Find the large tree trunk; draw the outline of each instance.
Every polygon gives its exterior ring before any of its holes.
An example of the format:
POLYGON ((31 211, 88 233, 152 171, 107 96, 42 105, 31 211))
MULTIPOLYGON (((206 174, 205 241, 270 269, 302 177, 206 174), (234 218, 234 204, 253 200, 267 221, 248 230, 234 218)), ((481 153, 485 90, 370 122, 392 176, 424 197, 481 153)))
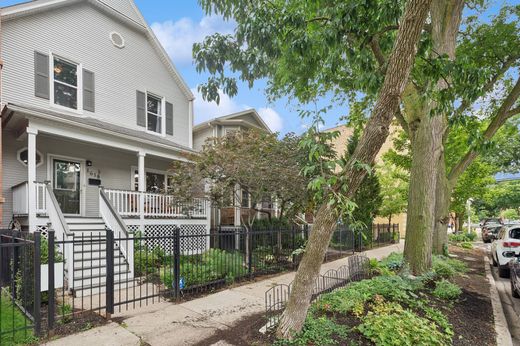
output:
POLYGON ((410 174, 410 184, 407 213, 407 225, 404 254, 413 274, 421 274, 429 270, 431 266, 431 251, 435 212, 435 198, 437 175, 436 176, 442 142, 441 125, 441 116, 429 116, 429 107, 427 107, 417 127, 412 134, 412 164, 410 174))
MULTIPOLYGON (((416 47, 432 0, 410 0, 407 5, 401 21, 394 48, 388 63, 386 76, 377 101, 360 140, 350 160, 341 174, 348 187, 347 198, 352 198, 364 177, 367 171, 357 168, 356 163, 372 164, 376 156, 389 134, 389 127, 396 111, 399 106, 399 101, 407 83, 412 65, 415 58, 416 47)), ((296 332, 300 331, 305 321, 315 280, 319 274, 322 262, 338 218, 337 213, 330 204, 326 203, 319 208, 306 250, 295 277, 288 303, 278 326, 277 335, 283 338, 292 338, 296 332)), ((341 185, 334 188, 340 189, 341 185)))
MULTIPOLYGON (((436 112, 437 103, 434 98, 424 102, 420 97, 417 102, 423 103, 419 108, 420 114, 415 114, 413 124, 410 128, 410 134, 412 145, 412 164, 410 176, 410 185, 408 206, 406 238, 404 255, 414 274, 421 274, 429 270, 431 263, 432 244, 435 225, 436 194, 438 171, 442 167, 445 175, 445 168, 440 162, 444 136, 447 128, 445 115, 436 112)), ((433 2, 431 12, 433 51, 435 55, 447 55, 451 59, 455 58, 456 41, 464 4, 464 0, 437 0, 433 2)), ((448 81, 443 77, 436 82, 435 89, 441 91, 449 87, 448 81)))
POLYGON ((433 246, 432 250, 434 254, 446 254, 447 251, 448 239, 447 231, 450 218, 449 211, 451 191, 450 185, 446 176, 446 169, 444 153, 442 153, 439 161, 439 165, 437 169, 437 178, 435 204, 435 225, 433 239, 433 246))

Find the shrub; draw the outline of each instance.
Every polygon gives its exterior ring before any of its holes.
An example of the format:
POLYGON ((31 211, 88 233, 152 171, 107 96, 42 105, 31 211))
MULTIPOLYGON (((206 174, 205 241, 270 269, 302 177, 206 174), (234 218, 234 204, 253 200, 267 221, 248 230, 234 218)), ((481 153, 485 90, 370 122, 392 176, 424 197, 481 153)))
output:
POLYGON ((400 253, 392 252, 390 255, 380 261, 380 266, 384 266, 393 271, 397 271, 404 267, 404 258, 402 253, 400 253))
POLYGON ((357 328, 363 335, 377 345, 449 345, 452 339, 438 330, 436 324, 425 318, 417 316, 412 312, 404 309, 398 304, 392 303, 380 302, 363 318, 363 322, 357 328))
POLYGON ((469 232, 471 233, 466 232, 458 233, 449 235, 449 241, 452 242, 456 243, 465 242, 474 242, 477 237, 477 236, 476 232, 469 232))
POLYGON ((296 345, 309 345, 324 346, 337 344, 338 342, 334 337, 346 338, 348 334, 348 329, 344 326, 338 325, 334 320, 327 317, 314 317, 312 313, 309 313, 302 330, 295 337, 292 341, 286 340, 280 340, 275 343, 275 345, 283 346, 296 345))
MULTIPOLYGON (((40 246, 40 263, 43 264, 48 264, 48 253, 49 255, 48 248, 48 241, 47 239, 42 237, 41 239, 40 246)), ((63 262, 63 258, 62 254, 58 251, 58 248, 55 244, 54 255, 54 259, 55 263, 62 262, 63 262)))
MULTIPOLYGON (((237 255, 234 253, 218 249, 211 249, 201 254, 189 256, 181 256, 180 263, 180 276, 184 281, 185 287, 207 283, 220 279, 224 279, 228 282, 232 281, 239 277, 246 275, 247 271, 242 254, 237 255)), ((161 280, 167 287, 171 288, 173 284, 173 267, 166 267, 161 270, 160 274, 161 280)))
POLYGON ((447 300, 452 300, 456 299, 460 296, 462 292, 459 286, 448 281, 444 279, 438 282, 437 281, 436 287, 433 292, 433 296, 434 295, 439 298, 447 300))
POLYGON ((473 249, 473 244, 470 242, 462 242, 457 245, 465 249, 473 249))
POLYGON ((406 279, 395 275, 393 276, 379 276, 372 279, 352 283, 347 287, 328 294, 323 295, 322 297, 316 304, 317 309, 325 311, 329 311, 341 313, 346 313, 351 312, 360 317, 364 313, 365 303, 372 301, 376 297, 383 297, 388 300, 398 302, 406 302, 414 298, 413 292, 421 288, 419 280, 406 279))
POLYGON ((443 278, 448 279, 454 277, 454 276, 463 274, 467 271, 467 267, 464 262, 458 260, 443 256, 434 256, 432 260, 432 270, 437 278, 443 278))

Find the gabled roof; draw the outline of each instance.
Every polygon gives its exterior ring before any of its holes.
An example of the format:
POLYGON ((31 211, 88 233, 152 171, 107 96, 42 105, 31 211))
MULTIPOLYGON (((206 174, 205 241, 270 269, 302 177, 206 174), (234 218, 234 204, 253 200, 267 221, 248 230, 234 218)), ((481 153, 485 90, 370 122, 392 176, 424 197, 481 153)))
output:
POLYGON ((87 2, 129 26, 143 33, 149 40, 170 73, 181 89, 188 100, 193 100, 194 96, 190 89, 176 68, 173 63, 142 15, 133 0, 34 0, 10 6, 3 7, 1 12, 2 20, 7 21, 21 16, 25 16, 65 6, 69 6, 78 3, 87 2))
POLYGON ((216 125, 241 125, 245 127, 252 128, 258 128, 266 131, 272 134, 272 131, 269 127, 259 115, 255 109, 246 110, 219 117, 214 118, 196 125, 193 129, 193 133, 209 127, 216 125), (258 123, 256 124, 246 119, 249 115, 258 123))

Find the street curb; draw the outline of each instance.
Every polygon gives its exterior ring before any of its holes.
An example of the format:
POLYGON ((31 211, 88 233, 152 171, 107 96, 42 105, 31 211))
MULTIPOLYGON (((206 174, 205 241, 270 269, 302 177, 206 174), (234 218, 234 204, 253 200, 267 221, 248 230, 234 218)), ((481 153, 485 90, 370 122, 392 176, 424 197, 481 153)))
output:
POLYGON ((496 341, 497 345, 502 346, 513 346, 511 335, 509 331, 507 321, 503 309, 500 297, 497 289, 495 280, 491 272, 489 259, 487 255, 484 256, 486 276, 490 284, 490 292, 494 318, 495 329, 496 337, 496 341))

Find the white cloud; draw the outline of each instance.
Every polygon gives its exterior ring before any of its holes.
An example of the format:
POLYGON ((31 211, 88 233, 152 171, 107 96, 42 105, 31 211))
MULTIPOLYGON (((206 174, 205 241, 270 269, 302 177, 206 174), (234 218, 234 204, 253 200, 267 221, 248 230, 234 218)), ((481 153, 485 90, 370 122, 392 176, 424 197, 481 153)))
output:
POLYGON ((258 113, 264 121, 269 127, 273 132, 278 132, 282 130, 283 126, 283 120, 281 117, 274 109, 270 108, 260 108, 259 110, 258 108, 258 113))
MULTIPOLYGON (((217 106, 216 102, 210 102, 203 100, 202 96, 195 87, 194 89, 190 89, 195 96, 194 108, 195 124, 197 124, 211 119, 252 108, 247 105, 239 104, 221 91, 219 91, 220 97, 220 102, 217 106)), ((275 132, 282 130, 283 126, 283 120, 279 114, 273 109, 269 107, 262 107, 257 110, 258 113, 271 130, 275 132)))
POLYGON ((205 37, 216 32, 224 34, 228 34, 232 33, 235 26, 234 22, 224 21, 222 17, 214 16, 204 16, 197 24, 191 19, 186 17, 175 21, 170 20, 163 22, 154 22, 150 26, 170 57, 176 64, 184 64, 192 62, 192 47, 194 42, 202 42, 205 37))

